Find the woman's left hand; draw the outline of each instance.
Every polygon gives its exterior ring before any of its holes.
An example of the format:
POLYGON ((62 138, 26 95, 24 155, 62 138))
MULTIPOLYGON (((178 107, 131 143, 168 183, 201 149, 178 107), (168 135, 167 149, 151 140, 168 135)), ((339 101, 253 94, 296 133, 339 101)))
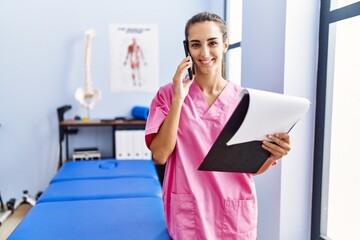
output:
POLYGON ((283 157, 288 154, 288 153, 291 149, 290 144, 290 136, 286 133, 278 133, 274 134, 270 134, 266 136, 270 140, 263 140, 262 147, 266 150, 270 152, 271 154, 270 156, 259 170, 257 173, 253 174, 254 175, 262 174, 263 173, 269 169, 276 161, 277 160, 283 157))
POLYGON ((269 142, 268 140, 264 140, 262 146, 263 148, 271 153, 270 158, 269 156, 268 161, 274 162, 279 159, 287 155, 291 149, 290 142, 290 135, 286 133, 278 133, 274 134, 270 134, 266 136, 269 138, 269 142))

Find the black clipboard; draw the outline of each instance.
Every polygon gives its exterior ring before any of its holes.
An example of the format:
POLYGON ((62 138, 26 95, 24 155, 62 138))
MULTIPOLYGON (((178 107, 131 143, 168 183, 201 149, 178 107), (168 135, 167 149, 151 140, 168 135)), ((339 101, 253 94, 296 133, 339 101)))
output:
POLYGON ((275 93, 252 89, 243 89, 240 94, 241 100, 208 153, 197 170, 230 172, 257 173, 269 157, 271 153, 262 148, 262 139, 258 138, 246 138, 242 141, 234 142, 233 139, 238 139, 238 132, 245 133, 243 130, 249 127, 258 134, 261 132, 261 136, 265 136, 270 133, 285 132, 289 132, 295 125, 301 117, 309 108, 311 103, 308 99, 298 97, 275 93), (265 124, 261 125, 250 126, 253 120, 257 125, 263 122, 257 122, 258 119, 266 119, 269 115, 269 111, 274 115, 270 127, 265 124), (257 110, 257 114, 253 113, 257 110))
POLYGON ((223 129, 208 153, 201 164, 198 170, 214 171, 233 172, 256 173, 270 156, 270 153, 261 147, 262 143, 261 141, 252 141, 228 146, 226 143, 231 139, 234 134, 239 128, 244 120, 248 110, 250 97, 248 93, 245 93, 242 99, 234 111, 234 112, 223 129))

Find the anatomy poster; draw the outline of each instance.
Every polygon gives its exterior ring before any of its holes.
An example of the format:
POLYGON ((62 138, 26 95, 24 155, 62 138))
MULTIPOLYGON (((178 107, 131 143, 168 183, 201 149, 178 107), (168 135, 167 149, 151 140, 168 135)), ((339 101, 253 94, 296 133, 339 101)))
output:
POLYGON ((109 24, 110 56, 111 90, 113 92, 131 91, 154 92, 158 89, 159 84, 158 69, 158 30, 156 25, 140 25, 118 24, 109 24))

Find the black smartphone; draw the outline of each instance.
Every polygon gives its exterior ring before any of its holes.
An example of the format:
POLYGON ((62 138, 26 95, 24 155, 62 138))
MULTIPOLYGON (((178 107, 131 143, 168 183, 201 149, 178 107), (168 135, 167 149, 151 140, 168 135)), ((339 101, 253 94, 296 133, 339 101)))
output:
MULTIPOLYGON (((188 46, 188 42, 185 40, 184 39, 183 43, 185 54, 186 57, 190 55, 189 52, 188 46)), ((189 68, 188 69, 188 74, 190 79, 194 78, 193 77, 193 72, 191 67, 189 68)))

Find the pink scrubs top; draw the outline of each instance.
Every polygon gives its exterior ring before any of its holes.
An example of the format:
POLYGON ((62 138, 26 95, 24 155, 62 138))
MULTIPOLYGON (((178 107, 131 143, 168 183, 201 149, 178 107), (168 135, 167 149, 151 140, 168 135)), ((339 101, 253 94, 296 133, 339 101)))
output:
MULTIPOLYGON (((255 185, 251 174, 204 171, 197 170, 206 155, 235 109, 239 102, 239 86, 230 81, 210 108, 207 103, 198 84, 194 81, 184 102, 182 107, 176 145, 174 150, 167 160, 163 185, 163 198, 166 223, 171 237, 175 240, 189 240, 193 239, 206 240, 216 240, 220 239, 229 240, 255 240, 257 233, 257 206, 255 185)), ((155 133, 159 130, 169 111, 174 93, 173 84, 169 83, 159 89, 151 104, 145 132, 147 145, 149 146, 155 133)))

